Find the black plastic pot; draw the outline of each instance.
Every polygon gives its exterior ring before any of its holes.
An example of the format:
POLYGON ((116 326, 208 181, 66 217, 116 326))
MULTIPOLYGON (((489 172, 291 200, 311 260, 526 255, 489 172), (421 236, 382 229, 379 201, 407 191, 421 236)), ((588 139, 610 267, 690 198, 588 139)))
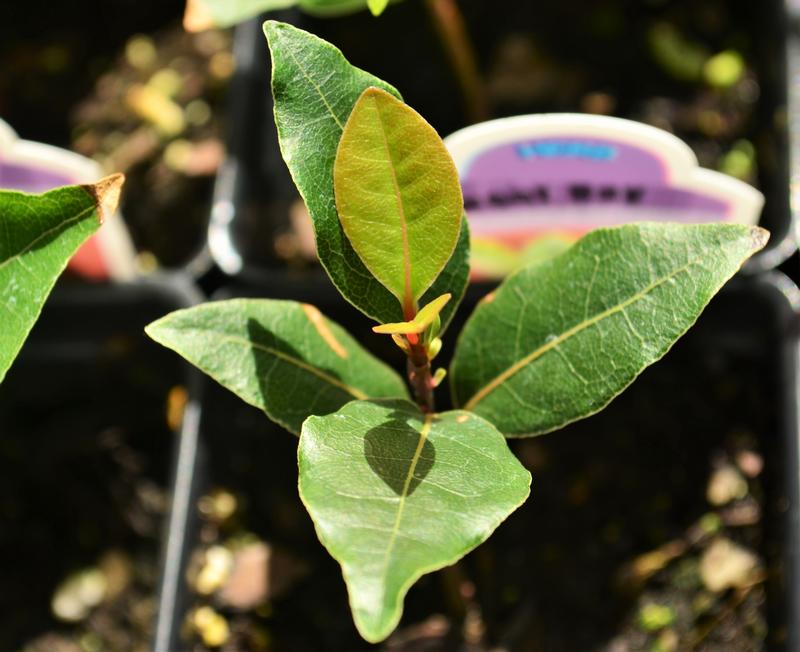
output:
MULTIPOLYGON (((122 645, 129 649, 148 644, 153 625, 143 608, 153 596, 159 577, 162 518, 170 482, 171 451, 174 434, 165 418, 168 393, 175 387, 189 388, 189 416, 197 404, 191 390, 193 371, 144 335, 143 326, 167 312, 196 303, 198 294, 186 280, 166 279, 122 285, 81 285, 60 282, 46 304, 41 317, 0 388, 0 484, 2 488, 0 548, 4 623, 0 637, 0 649, 18 649, 37 635, 64 631, 67 626, 53 618, 50 601, 57 586, 69 573, 98 564, 99 555, 112 549, 123 551, 115 558, 130 561, 132 578, 122 594, 90 616, 96 636, 103 646, 122 645), (130 639, 103 639, 133 634, 130 639)), ((183 439, 191 438, 192 421, 187 417, 182 430, 183 439)))
MULTIPOLYGON (((601 414, 542 438, 513 442, 512 447, 534 473, 534 491, 527 504, 507 521, 489 541, 462 562, 478 586, 478 596, 497 642, 512 650, 543 649, 556 651, 599 648, 630 604, 609 590, 623 561, 659 545, 703 515, 707 463, 713 451, 724 450, 733 430, 749 432, 765 462, 759 491, 763 492, 761 524, 746 543, 757 548, 768 564, 766 584, 768 651, 796 650, 800 644, 800 623, 796 616, 800 601, 800 489, 798 485, 798 290, 784 275, 774 272, 762 277, 739 277, 723 290, 681 342, 601 414), (593 482, 591 496, 578 506, 564 501, 575 478, 593 482), (671 498, 665 516, 651 517, 642 507, 642 496, 671 498), (525 648, 526 626, 537 621, 540 647, 525 648), (517 599, 503 604, 496 584, 520 587, 517 599), (616 528, 616 541, 605 540, 609 522, 616 528), (567 560, 548 558, 551 551, 563 550, 567 560), (650 533, 654 518, 666 532, 650 533), (539 459, 551 460, 541 469, 539 459)), ((273 605, 268 625, 278 645, 291 650, 358 650, 370 647, 359 640, 349 618, 341 573, 319 544, 296 494, 295 439, 225 390, 210 382, 205 391, 198 446, 185 449, 177 467, 186 480, 174 489, 179 518, 171 520, 170 546, 185 556, 170 558, 164 583, 176 590, 176 609, 161 614, 158 652, 191 649, 179 636, 192 596, 186 582, 189 550, 203 547, 197 537, 201 524, 194 498, 215 487, 225 487, 246 502, 245 527, 278 547, 295 552, 312 569, 309 576, 273 605)), ((333 318, 348 325, 367 346, 382 345, 382 338, 365 336, 370 325, 328 292, 283 278, 284 284, 268 287, 234 286, 222 296, 289 296, 314 303, 333 318)), ((425 577, 409 596, 404 624, 418 622, 446 608, 446 592, 437 588, 444 574, 425 577)), ((472 287, 452 327, 458 329, 485 288, 472 287)))

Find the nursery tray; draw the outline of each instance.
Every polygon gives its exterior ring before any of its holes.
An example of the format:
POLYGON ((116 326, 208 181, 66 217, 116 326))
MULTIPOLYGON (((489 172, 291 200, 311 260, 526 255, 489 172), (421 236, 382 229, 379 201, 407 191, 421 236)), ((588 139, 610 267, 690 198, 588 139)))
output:
MULTIPOLYGON (((649 369, 602 413, 545 436, 510 443, 534 477, 531 499, 499 528, 493 537, 453 568, 425 576, 408 594, 404 618, 386 650, 547 650, 551 652, 652 650, 667 629, 678 638, 678 650, 695 648, 713 652, 800 650, 798 571, 799 531, 797 375, 797 288, 783 275, 774 271, 762 277, 737 277, 713 300, 696 325, 664 359, 649 369), (704 589, 698 570, 701 558, 716 538, 731 541, 756 553, 762 572, 749 588, 714 593, 704 589), (749 460, 746 496, 719 507, 705 498, 710 477, 723 466, 735 466, 749 460), (630 569, 644 555, 676 549, 685 549, 640 583, 630 578, 630 569), (653 630, 645 615, 652 604, 670 609, 669 624, 653 630)), ((352 623, 339 567, 324 551, 296 494, 296 439, 210 380, 204 393, 198 450, 187 451, 178 467, 194 470, 193 480, 176 489, 175 501, 193 508, 182 512, 186 521, 171 523, 170 544, 185 553, 166 568, 166 582, 177 588, 180 608, 161 624, 161 651, 206 649, 186 621, 197 607, 210 606, 226 617, 231 631, 225 650, 258 650, 266 639, 277 649, 329 651, 374 649, 360 640, 352 623), (192 588, 205 551, 214 545, 235 549, 244 541, 258 541, 272 549, 278 567, 269 569, 276 593, 247 609, 231 607, 220 594, 201 595, 192 588), (219 495, 235 498, 236 510, 220 520, 209 516, 208 502, 219 495)), ((367 347, 383 346, 386 339, 367 335, 370 324, 328 288, 285 274, 268 286, 238 285, 225 289, 217 298, 248 296, 290 297, 316 304, 325 314, 349 327, 367 347)), ((488 287, 473 285, 456 317, 455 332, 488 287)), ((401 366, 399 356, 383 349, 376 351, 401 366)))
POLYGON ((168 500, 171 449, 190 372, 180 360, 145 337, 142 327, 166 312, 195 303, 196 295, 186 282, 166 281, 116 285, 80 285, 61 282, 51 295, 36 326, 0 388, 0 494, 0 568, 0 602, 4 616, 0 636, 0 649, 42 652, 73 649, 82 641, 104 650, 148 649, 153 629, 153 599, 160 574, 160 542, 168 500), (88 570, 91 586, 105 594, 95 607, 81 603, 75 588, 65 590, 63 582, 88 570), (175 414, 167 419, 168 397, 172 397, 175 414))

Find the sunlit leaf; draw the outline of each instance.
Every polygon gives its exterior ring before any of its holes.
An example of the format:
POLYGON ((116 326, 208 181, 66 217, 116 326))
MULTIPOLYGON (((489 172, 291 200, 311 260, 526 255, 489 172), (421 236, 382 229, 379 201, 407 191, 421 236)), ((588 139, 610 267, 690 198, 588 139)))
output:
POLYGON ((763 229, 734 224, 689 225, 646 223, 593 231, 564 253, 512 275, 476 309, 460 335, 450 373, 455 403, 492 421, 507 436, 540 435, 597 412, 628 386, 644 368, 661 358, 681 335, 693 324, 709 301, 750 255, 762 248, 769 237, 763 229))
POLYGON ((389 3, 389 0, 367 0, 368 6, 373 15, 378 16, 385 10, 389 3))
POLYGON ((351 245, 369 270, 402 304, 406 319, 410 319, 416 311, 416 302, 435 280, 453 253, 459 234, 463 204, 457 170, 442 140, 431 126, 411 108, 381 89, 369 88, 361 95, 347 122, 339 145, 334 168, 334 186, 339 218, 351 245))
POLYGON ((427 416, 408 401, 354 401, 328 417, 310 417, 303 425, 298 457, 300 494, 313 519, 321 541, 342 566, 355 622, 362 636, 370 642, 381 641, 398 625, 406 592, 421 575, 453 563, 486 539, 528 497, 531 477, 510 451, 502 435, 489 423, 475 415, 459 411, 427 416))
MULTIPOLYGON (((333 171, 337 148, 350 112, 365 89, 377 86, 399 98, 397 91, 381 80, 349 64, 338 49, 313 35, 283 23, 268 21, 264 27, 273 59, 272 89, 275 101, 275 118, 283 156, 314 223, 319 258, 333 282, 345 298, 370 317, 381 323, 402 321, 405 317, 397 300, 366 268, 345 235, 338 217, 334 196, 333 171)), ((425 304, 449 291, 454 298, 441 314, 444 330, 466 289, 469 271, 469 234, 463 217, 461 231, 455 251, 441 274, 420 301, 425 304)))
POLYGON ((187 0, 183 26, 189 31, 195 32, 215 27, 229 27, 266 12, 298 6, 307 13, 319 16, 337 16, 362 11, 369 8, 373 15, 379 15, 388 4, 388 0, 187 0))
POLYGON ((303 420, 310 415, 323 415, 333 412, 350 400, 377 397, 407 397, 407 390, 403 380, 390 368, 367 352, 342 328, 322 315, 315 307, 297 302, 262 299, 236 299, 210 303, 174 312, 149 325, 145 330, 153 339, 178 353, 246 402, 263 410, 269 417, 295 434, 299 434, 303 420))

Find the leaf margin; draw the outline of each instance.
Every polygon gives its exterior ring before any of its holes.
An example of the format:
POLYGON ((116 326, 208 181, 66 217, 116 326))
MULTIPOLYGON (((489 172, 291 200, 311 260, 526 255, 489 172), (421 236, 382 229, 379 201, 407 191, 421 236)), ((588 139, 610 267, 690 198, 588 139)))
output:
MULTIPOLYGON (((302 451, 302 432, 297 449, 298 477, 297 485, 299 498, 311 519, 318 541, 339 566, 347 589, 348 603, 355 627, 364 640, 372 644, 380 643, 390 636, 399 624, 404 612, 405 600, 409 591, 423 576, 453 565, 488 540, 503 523, 523 505, 527 502, 530 495, 533 478, 530 472, 509 448, 509 454, 517 460, 527 477, 526 490, 521 500, 510 509, 507 514, 492 524, 485 536, 477 540, 465 550, 457 553, 446 561, 432 564, 419 568, 400 587, 397 594, 397 604, 393 611, 393 617, 387 622, 384 635, 374 638, 369 632, 365 632, 355 616, 356 610, 344 561, 330 549, 325 542, 316 521, 312 518, 310 506, 301 488, 300 458, 302 451)), ((502 432, 488 420, 475 413, 458 408, 435 414, 440 415, 461 413, 461 415, 479 419, 490 426, 505 438, 502 432)), ((369 399, 369 403, 405 403, 423 413, 416 404, 408 400, 387 398, 369 399)), ((341 410, 360 401, 354 400, 342 406, 341 410)), ((312 416, 306 419, 325 418, 312 416)))
MULTIPOLYGON (((723 223, 687 224, 683 223, 633 222, 620 225, 595 229, 585 235, 564 251, 551 259, 533 262, 518 269, 511 274, 495 289, 480 300, 460 331, 455 344, 453 358, 448 370, 451 402, 456 408, 472 412, 474 407, 473 400, 485 387, 483 387, 462 404, 456 393, 458 376, 455 372, 455 362, 464 336, 470 324, 486 303, 490 303, 507 282, 526 272, 542 264, 556 263, 561 258, 569 254, 585 237, 599 232, 620 230, 641 225, 668 224, 691 227, 709 227, 722 225, 741 228, 749 231, 751 238, 750 253, 744 259, 738 268, 714 286, 709 298, 698 313, 671 343, 651 361, 638 370, 629 381, 596 408, 548 428, 524 433, 503 433, 507 439, 525 439, 552 433, 578 421, 588 418, 602 411, 623 392, 648 368, 662 359, 672 348, 696 323, 711 301, 727 282, 736 274, 747 259, 765 246, 771 234, 761 226, 723 223)), ((657 284, 651 284, 653 288, 668 281, 662 278, 657 284)), ((607 317, 616 312, 606 309, 607 317)), ((549 346, 549 342, 538 348, 543 349, 549 346)), ((495 376, 490 383, 494 382, 500 376, 495 376)), ((502 385, 498 384, 492 391, 502 385)))

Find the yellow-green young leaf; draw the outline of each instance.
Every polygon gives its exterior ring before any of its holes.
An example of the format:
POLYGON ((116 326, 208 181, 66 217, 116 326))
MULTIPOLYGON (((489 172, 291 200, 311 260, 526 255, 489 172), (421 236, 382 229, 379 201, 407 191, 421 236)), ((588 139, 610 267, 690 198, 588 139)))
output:
MULTIPOLYGON (((346 122, 354 105, 365 89, 377 86, 399 97, 397 91, 377 78, 349 64, 338 49, 313 35, 283 23, 268 20, 263 27, 273 56, 272 87, 275 105, 275 118, 282 154, 313 221, 319 258, 328 275, 342 295, 357 308, 380 323, 397 322, 405 319, 398 301, 367 269, 348 241, 338 217, 334 196, 333 171, 337 148, 346 122)), ((443 271, 420 301, 424 304, 447 292, 451 292, 454 298, 441 313, 442 331, 446 328, 466 288, 469 272, 469 236, 466 218, 462 217, 461 231, 456 249, 443 271)))
POLYGON ((455 404, 491 420, 506 436, 529 436, 548 432, 601 410, 646 367, 661 358, 681 335, 694 323, 708 302, 749 256, 763 247, 769 235, 762 228, 731 224, 690 225, 646 223, 593 231, 560 256, 528 267, 508 278, 497 291, 478 306, 460 335, 450 372, 455 404))
POLYGON ((407 390, 402 379, 390 368, 367 352, 342 328, 326 318, 313 306, 290 301, 259 299, 236 299, 210 303, 174 312, 147 326, 146 333, 157 342, 175 351, 249 404, 261 409, 272 419, 294 434, 299 434, 302 423, 309 415, 324 415, 335 411, 351 400, 375 397, 408 397, 407 390))
POLYGON ((373 15, 377 16, 381 14, 386 8, 388 6, 389 0, 367 0, 368 6, 373 15))
POLYGON ((374 332, 382 334, 419 334, 424 332, 434 321, 451 298, 451 294, 446 294, 439 297, 421 309, 411 321, 385 324, 373 327, 374 332))
MULTIPOLYGON (((265 12, 283 9, 296 5, 309 14, 320 16, 337 16, 362 11, 369 6, 374 15, 380 14, 385 6, 376 12, 372 4, 377 0, 187 0, 184 18, 184 25, 187 30, 194 32, 216 27, 230 27, 265 12)), ((382 0, 384 5, 388 4, 388 0, 382 0)))
POLYGON ((0 191, 0 380, 1 382, 35 322, 50 291, 71 257, 83 242, 98 229, 104 218, 115 211, 124 176, 114 175, 89 186, 68 186, 39 195, 34 195, 12 191, 0 191))
POLYGON ((453 563, 488 538, 501 522, 527 499, 531 477, 509 450, 502 435, 491 424, 473 414, 457 411, 427 416, 408 401, 354 401, 327 417, 311 417, 304 423, 298 451, 300 496, 310 513, 321 541, 342 567, 356 626, 365 639, 374 643, 387 637, 399 622, 404 595, 420 576, 453 563))
POLYGON ((442 140, 431 126, 411 108, 380 88, 369 88, 361 95, 348 120, 339 144, 334 169, 334 187, 339 218, 350 243, 368 269, 400 302, 407 321, 415 314, 417 301, 431 285, 450 258, 458 240, 463 204, 457 170, 442 140))

